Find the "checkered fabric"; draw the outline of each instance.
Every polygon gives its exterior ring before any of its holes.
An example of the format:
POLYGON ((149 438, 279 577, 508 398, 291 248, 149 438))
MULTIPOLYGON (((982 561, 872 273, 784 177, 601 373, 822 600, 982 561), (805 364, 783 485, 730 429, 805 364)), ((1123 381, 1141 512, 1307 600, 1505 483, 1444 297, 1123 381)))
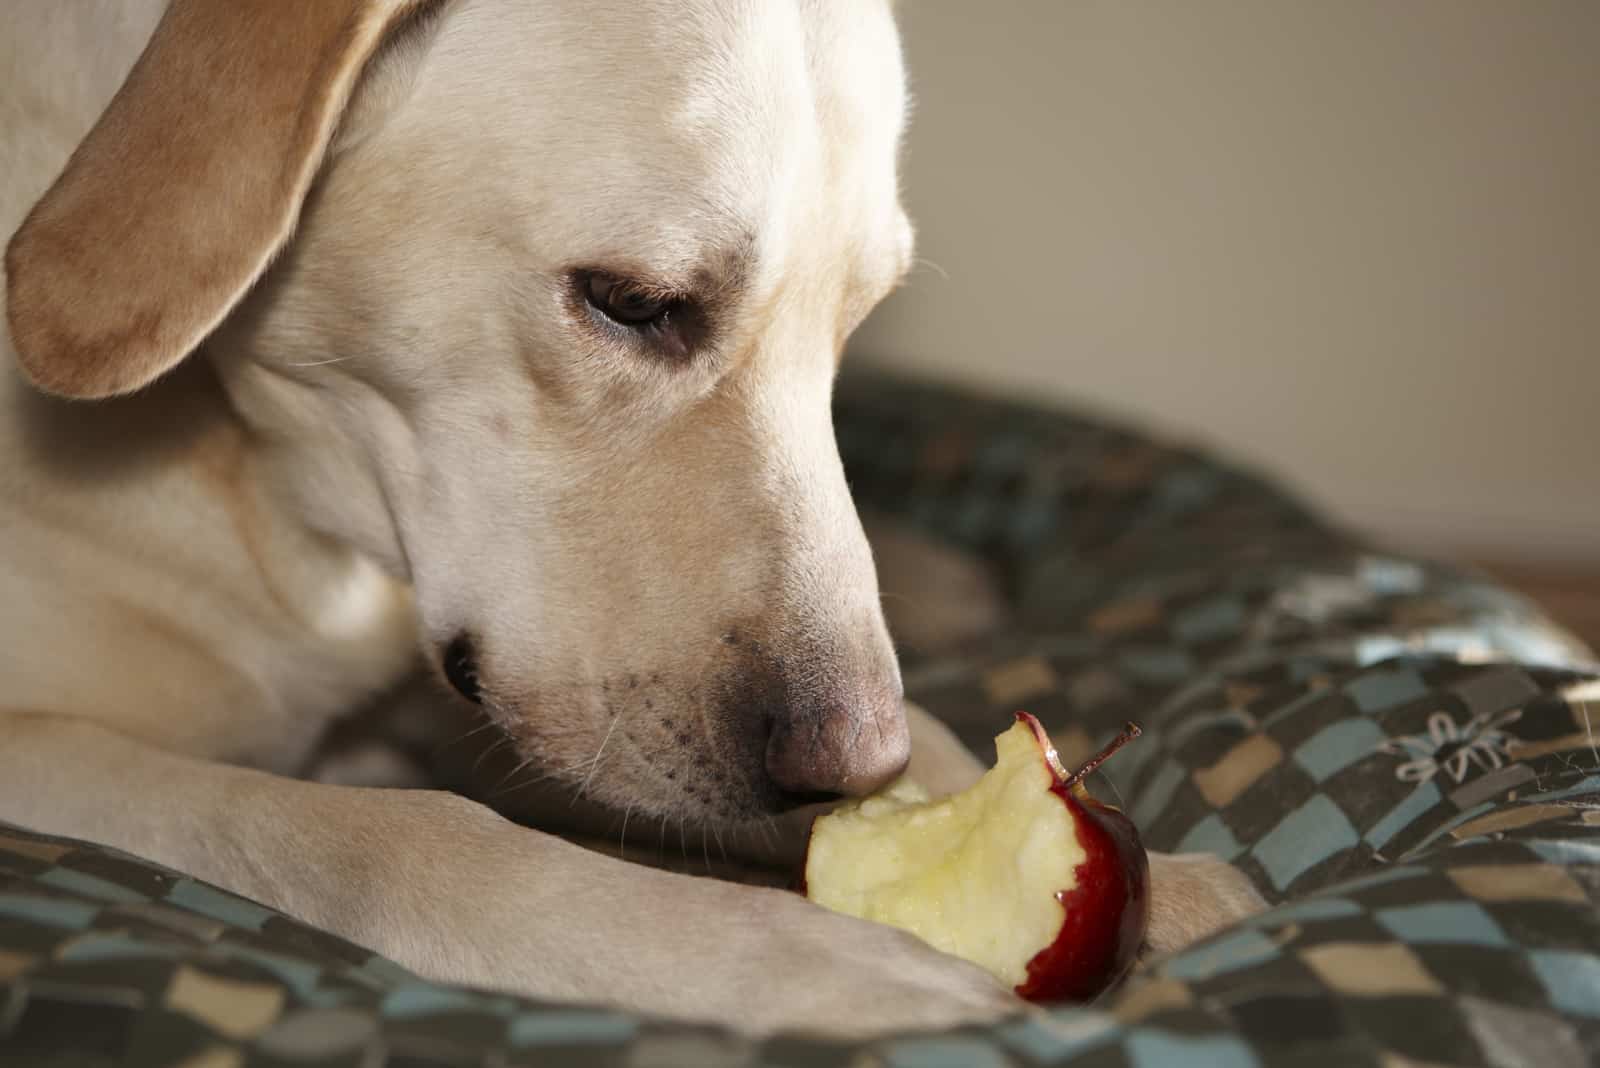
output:
POLYGON ((754 1044, 710 1030, 427 983, 367 951, 202 883, 102 847, 0 827, 0 1065, 247 1066, 818 1065, 938 1068, 1028 1065, 1239 1068, 1262 1065, 1579 1065, 1600 1062, 1600 754, 1590 717, 1600 717, 1600 679, 1587 652, 1521 601, 1468 574, 1380 552, 1328 526, 1260 477, 1101 422, 904 383, 865 379, 842 388, 836 409, 841 446, 857 497, 986 555, 1002 569, 1018 607, 1015 623, 955 654, 907 664, 907 688, 984 756, 1015 708, 1042 717, 1068 758, 1087 754, 1126 718, 1140 719, 1148 734, 1113 760, 1096 789, 1123 799, 1153 849, 1219 853, 1248 874, 1276 907, 1178 955, 1158 961, 1093 1006, 1056 1008, 999 1026, 849 1045, 788 1038, 754 1044))

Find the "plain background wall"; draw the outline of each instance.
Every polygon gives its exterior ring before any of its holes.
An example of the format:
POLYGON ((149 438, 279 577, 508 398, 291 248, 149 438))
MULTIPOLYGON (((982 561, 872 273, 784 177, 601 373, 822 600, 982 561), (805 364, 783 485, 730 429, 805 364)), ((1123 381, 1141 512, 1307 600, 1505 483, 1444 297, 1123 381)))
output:
POLYGON ((1404 545, 1512 558, 1600 562, 1600 0, 901 0, 899 11, 917 104, 907 148, 905 184, 925 266, 861 328, 855 355, 999 391, 1087 404, 1267 466, 1338 517, 1404 545))

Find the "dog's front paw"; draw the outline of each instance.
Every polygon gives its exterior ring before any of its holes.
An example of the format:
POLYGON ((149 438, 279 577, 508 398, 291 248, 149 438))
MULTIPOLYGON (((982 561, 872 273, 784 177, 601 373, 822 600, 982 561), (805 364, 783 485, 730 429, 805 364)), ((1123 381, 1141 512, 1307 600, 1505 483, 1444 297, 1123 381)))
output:
POLYGON ((1025 1010, 1025 1002, 982 968, 940 952, 904 931, 830 912, 795 895, 763 891, 760 906, 762 934, 750 962, 758 964, 763 976, 739 992, 744 1004, 734 1026, 747 1033, 804 1032, 843 1038, 861 1039, 902 1031, 940 1029, 993 1022, 1025 1010))
POLYGON ((768 1006, 753 1019, 756 1031, 800 1030, 861 1039, 894 1032, 940 1029, 990 1023, 1023 1010, 1025 1004, 991 975, 974 965, 939 952, 904 931, 853 920, 863 929, 834 931, 826 950, 810 957, 817 970, 804 990, 790 990, 787 1004, 768 1006))
POLYGON ((1166 854, 1151 852, 1149 856, 1151 875, 1151 910, 1144 955, 1157 955, 1178 950, 1264 909, 1266 904, 1250 880, 1242 873, 1216 856, 1208 854, 1166 854))

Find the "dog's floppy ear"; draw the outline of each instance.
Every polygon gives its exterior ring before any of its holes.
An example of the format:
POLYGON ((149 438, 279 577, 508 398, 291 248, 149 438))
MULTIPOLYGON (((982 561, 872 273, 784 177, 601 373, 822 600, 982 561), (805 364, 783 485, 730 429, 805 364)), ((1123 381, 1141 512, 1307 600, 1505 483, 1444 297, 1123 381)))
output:
POLYGON ((307 192, 361 71, 392 28, 431 0, 174 0, 123 86, 13 238, 6 252, 8 318, 21 370, 40 388, 69 398, 100 398, 139 390, 178 364, 229 312, 289 238, 307 192))

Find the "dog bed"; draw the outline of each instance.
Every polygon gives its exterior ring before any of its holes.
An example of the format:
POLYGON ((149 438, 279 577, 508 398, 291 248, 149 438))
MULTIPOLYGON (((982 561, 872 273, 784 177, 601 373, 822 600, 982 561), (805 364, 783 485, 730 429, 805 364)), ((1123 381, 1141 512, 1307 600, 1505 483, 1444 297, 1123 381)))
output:
POLYGON ((954 655, 906 663, 907 690, 990 761, 992 736, 1016 707, 1039 714, 1071 758, 1135 717, 1149 733, 1110 765, 1101 789, 1121 795, 1153 850, 1216 852, 1250 875, 1274 908, 1150 967, 1092 1006, 1061 1008, 991 1028, 895 1037, 859 1046, 788 1037, 757 1043, 699 1028, 428 983, 357 947, 230 894, 113 850, 0 825, 0 1063, 235 1068, 246 1065, 884 1065, 902 1068, 1026 1065, 1242 1068, 1265 1064, 1557 1066, 1600 1060, 1600 752, 1590 719, 1600 719, 1600 681, 1589 653, 1522 601, 1472 574, 1381 552, 1339 531, 1252 473, 1106 423, 888 379, 856 379, 840 389, 836 411, 841 447, 857 498, 981 553, 1001 570, 1016 610, 1006 627, 954 655))

